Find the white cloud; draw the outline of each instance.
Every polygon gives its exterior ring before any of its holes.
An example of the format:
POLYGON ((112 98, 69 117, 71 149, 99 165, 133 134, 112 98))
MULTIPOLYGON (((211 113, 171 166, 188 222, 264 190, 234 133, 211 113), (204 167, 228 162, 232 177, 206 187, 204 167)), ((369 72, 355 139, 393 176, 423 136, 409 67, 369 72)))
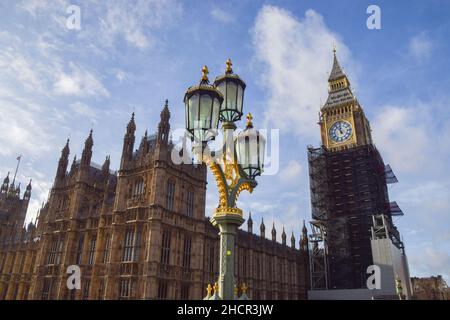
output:
POLYGON ((0 103, 1 107, 0 118, 0 132, 3 132, 0 136, 0 156, 6 156, 11 157, 21 153, 37 156, 51 149, 51 145, 50 141, 52 140, 47 127, 40 122, 42 113, 42 108, 32 102, 25 99, 7 97, 5 91, 0 91, 0 103))
POLYGON ((21 0, 17 5, 17 7, 27 12, 34 17, 39 14, 43 12, 54 11, 59 11, 64 12, 68 2, 63 0, 52 0, 48 1, 38 0, 21 0))
POLYGON ((221 8, 217 7, 216 7, 212 9, 210 13, 213 18, 220 22, 225 23, 229 23, 234 21, 234 16, 230 13, 221 8))
POLYGON ((428 209, 427 216, 430 216, 434 212, 450 210, 450 183, 431 180, 432 181, 421 181, 419 184, 411 185, 403 191, 399 193, 396 199, 410 205, 418 206, 420 205, 428 209))
POLYGON ((101 30, 109 46, 119 37, 123 38, 128 44, 140 49, 144 49, 153 46, 155 41, 155 37, 151 32, 172 22, 182 11, 181 4, 174 0, 165 1, 161 0, 140 1, 118 0, 117 1, 109 2, 106 8, 106 13, 105 17, 100 19, 101 25, 101 30))
POLYGON ((425 60, 431 57, 432 52, 434 48, 434 44, 430 38, 425 32, 421 32, 412 38, 411 39, 409 43, 409 51, 410 55, 416 59, 416 60, 421 61, 425 60))
POLYGON ((56 76, 56 80, 54 84, 54 90, 56 94, 65 95, 88 96, 104 96, 108 97, 109 93, 103 85, 100 80, 85 68, 74 64, 73 62, 69 64, 71 70, 70 74, 62 71, 56 76))
POLYGON ((295 160, 290 160, 288 164, 281 170, 280 174, 280 178, 283 183, 292 183, 299 182, 300 176, 302 172, 303 169, 301 163, 295 160))
POLYGON ((54 28, 58 28, 61 30, 66 30, 66 20, 68 16, 66 14, 66 10, 70 5, 69 1, 65 0, 23 0, 17 3, 17 8, 26 12, 34 18, 40 18, 46 21, 51 21, 54 28))
POLYGON ((267 121, 277 128, 283 128, 284 132, 291 132, 298 136, 312 138, 317 136, 317 122, 321 99, 325 99, 327 95, 327 79, 332 65, 332 45, 334 41, 337 45, 339 58, 342 66, 348 66, 349 51, 336 34, 330 31, 325 24, 321 15, 312 10, 306 12, 304 19, 299 20, 288 11, 272 6, 265 5, 258 13, 252 32, 255 60, 261 64, 261 83, 267 91, 268 99, 265 115, 267 121))
POLYGON ((116 69, 116 79, 120 81, 118 82, 121 82, 128 78, 128 73, 122 70, 118 69, 117 71, 116 69))
POLYGON ((8 81, 15 81, 29 91, 34 91, 43 92, 45 89, 45 78, 42 77, 42 65, 38 63, 34 64, 30 58, 22 54, 18 51, 12 48, 8 48, 0 53, 0 70, 2 71, 0 77, 8 81))
POLYGON ((435 275, 439 274, 444 276, 448 282, 450 279, 450 255, 448 251, 441 250, 433 247, 434 246, 430 246, 425 248, 414 248, 418 250, 412 251, 410 247, 409 261, 412 268, 411 272, 411 276, 426 276, 435 275))
POLYGON ((79 102, 75 102, 70 105, 70 109, 76 114, 83 116, 91 120, 95 120, 97 118, 97 114, 94 109, 87 105, 83 103, 79 102))
POLYGON ((426 114, 420 107, 412 107, 408 108, 396 106, 387 106, 381 108, 376 117, 372 123, 373 134, 375 143, 379 146, 383 153, 386 160, 399 172, 413 172, 423 167, 429 160, 429 133, 430 124, 426 114))

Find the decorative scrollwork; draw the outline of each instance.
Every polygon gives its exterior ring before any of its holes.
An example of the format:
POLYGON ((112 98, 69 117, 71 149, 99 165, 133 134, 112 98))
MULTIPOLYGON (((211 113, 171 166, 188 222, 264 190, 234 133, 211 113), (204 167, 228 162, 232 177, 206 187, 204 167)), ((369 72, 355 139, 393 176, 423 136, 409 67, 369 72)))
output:
POLYGON ((219 207, 227 207, 228 200, 228 196, 226 182, 223 178, 219 168, 217 164, 212 161, 208 161, 207 165, 209 166, 214 177, 216 181, 217 186, 219 193, 219 207))
POLYGON ((227 207, 218 207, 220 208, 216 208, 214 212, 214 215, 234 214, 238 215, 242 217, 243 215, 243 213, 241 209, 234 207, 233 208, 227 207))
POLYGON ((241 191, 246 190, 250 193, 254 192, 253 191, 253 187, 250 184, 249 182, 243 182, 239 187, 236 193, 235 200, 236 202, 238 198, 241 192, 241 191))

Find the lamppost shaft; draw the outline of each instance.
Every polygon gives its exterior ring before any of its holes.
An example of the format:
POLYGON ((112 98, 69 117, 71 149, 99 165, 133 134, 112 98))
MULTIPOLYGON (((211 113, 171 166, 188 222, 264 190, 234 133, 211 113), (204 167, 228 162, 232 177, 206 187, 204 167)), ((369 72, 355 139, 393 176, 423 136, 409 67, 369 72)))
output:
POLYGON ((211 222, 219 227, 220 243, 220 255, 219 278, 218 280, 219 284, 219 296, 225 300, 234 300, 234 287, 235 283, 234 276, 234 262, 236 253, 235 250, 235 240, 237 231, 239 227, 244 221, 241 215, 234 213, 225 213, 221 214, 216 214, 211 218, 211 222))

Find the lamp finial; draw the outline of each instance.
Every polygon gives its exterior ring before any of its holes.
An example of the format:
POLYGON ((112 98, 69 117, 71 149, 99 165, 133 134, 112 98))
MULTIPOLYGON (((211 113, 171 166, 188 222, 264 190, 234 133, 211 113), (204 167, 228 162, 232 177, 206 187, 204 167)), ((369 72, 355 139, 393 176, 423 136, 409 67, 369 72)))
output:
POLYGON ((210 285, 212 284, 208 284, 206 291, 207 289, 207 295, 210 297, 213 290, 212 286, 210 285))
POLYGON ((253 126, 252 120, 253 118, 251 113, 248 113, 246 117, 247 121, 247 128, 252 128, 253 126))
POLYGON ((230 74, 233 73, 232 67, 232 63, 231 59, 227 59, 226 62, 226 68, 225 72, 226 74, 230 74))
POLYGON ((205 66, 207 65, 203 66, 202 71, 202 79, 200 80, 208 82, 209 81, 208 77, 209 71, 207 66, 205 66))

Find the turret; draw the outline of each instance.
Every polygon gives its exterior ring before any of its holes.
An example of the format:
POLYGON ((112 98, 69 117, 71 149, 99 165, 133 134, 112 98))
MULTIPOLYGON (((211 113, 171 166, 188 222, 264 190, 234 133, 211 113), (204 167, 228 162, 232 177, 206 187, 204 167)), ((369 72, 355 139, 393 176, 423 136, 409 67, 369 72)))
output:
POLYGON ((93 130, 91 129, 88 137, 85 142, 85 145, 83 150, 81 159, 80 163, 80 167, 84 168, 90 166, 92 156, 93 138, 92 136, 93 130))
POLYGON ((295 249, 295 243, 296 241, 293 230, 292 232, 291 239, 291 245, 292 249, 295 249))
POLYGON ((276 239, 276 231, 274 223, 273 222, 273 226, 271 232, 272 237, 272 241, 274 241, 275 243, 276 239))
POLYGON ((28 201, 29 201, 31 197, 31 193, 32 187, 31 185, 32 179, 30 179, 29 183, 26 188, 26 190, 24 194, 23 200, 28 201))
POLYGON ((303 220, 302 237, 301 241, 300 242, 300 249, 304 251, 307 251, 308 249, 308 238, 306 225, 304 220, 303 220))
POLYGON ((168 143, 170 127, 170 122, 169 124, 170 116, 170 112, 168 106, 168 100, 166 100, 165 103, 163 110, 161 111, 160 118, 160 122, 158 125, 158 130, 157 141, 159 144, 163 144, 167 145, 168 143))
POLYGON ((20 197, 21 187, 20 189, 21 185, 21 184, 19 181, 19 183, 16 189, 15 188, 15 193, 14 195, 19 198, 20 197))
POLYGON ((139 154, 142 156, 146 155, 148 152, 149 148, 148 141, 148 136, 147 131, 146 129, 144 136, 142 137, 141 142, 139 148, 139 154))
POLYGON ((126 164, 127 163, 132 160, 134 146, 135 138, 135 134, 136 126, 134 118, 135 114, 134 115, 134 111, 130 120, 127 126, 126 132, 124 137, 124 141, 120 168, 123 169, 126 164))
POLYGON ((286 236, 285 229, 283 226, 282 237, 282 243, 285 247, 286 243, 286 236))
POLYGON ((9 177, 10 172, 8 172, 8 173, 4 180, 0 190, 1 193, 7 193, 8 190, 9 180, 10 182, 9 177))
POLYGON ((77 158, 76 160, 76 155, 74 155, 73 162, 72 162, 69 174, 71 175, 75 173, 76 169, 76 164, 77 158))
POLYGON ((263 240, 265 237, 265 227, 263 217, 262 220, 260 227, 260 236, 263 240))
POLYGON ((110 160, 110 156, 108 156, 110 155, 106 156, 105 160, 102 166, 102 172, 105 177, 109 176, 110 160))
POLYGON ((69 138, 61 152, 61 154, 58 165, 55 181, 61 181, 65 177, 68 165, 68 157, 70 152, 69 145, 69 138))
POLYGON ((247 223, 248 233, 252 234, 253 232, 253 221, 251 216, 251 212, 249 212, 249 217, 247 223))

